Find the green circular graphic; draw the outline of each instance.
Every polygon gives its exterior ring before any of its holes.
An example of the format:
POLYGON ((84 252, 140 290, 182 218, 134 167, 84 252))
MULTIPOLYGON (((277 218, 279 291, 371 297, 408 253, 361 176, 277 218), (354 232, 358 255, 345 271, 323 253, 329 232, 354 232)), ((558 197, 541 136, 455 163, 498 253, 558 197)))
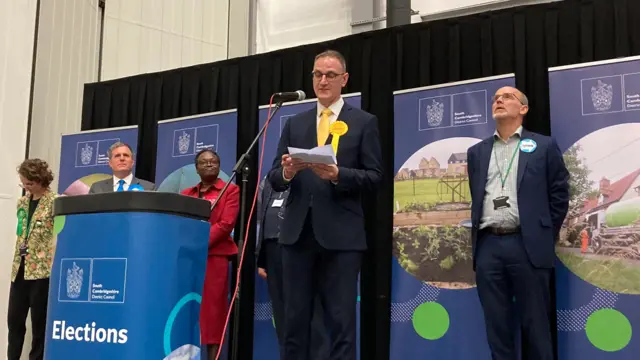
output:
POLYGON ((595 311, 591 314, 587 320, 585 330, 587 336, 592 345, 601 350, 609 352, 616 352, 626 347, 631 340, 632 332, 631 324, 625 315, 615 309, 606 308, 595 311))
POLYGON ((66 220, 66 216, 62 215, 60 216, 56 216, 54 219, 54 233, 57 235, 62 231, 65 225, 66 220))
POLYGON ((450 321, 449 315, 447 311, 441 304, 434 302, 425 302, 417 307, 414 312, 412 320, 416 333, 425 339, 430 340, 437 340, 444 336, 449 329, 450 321))

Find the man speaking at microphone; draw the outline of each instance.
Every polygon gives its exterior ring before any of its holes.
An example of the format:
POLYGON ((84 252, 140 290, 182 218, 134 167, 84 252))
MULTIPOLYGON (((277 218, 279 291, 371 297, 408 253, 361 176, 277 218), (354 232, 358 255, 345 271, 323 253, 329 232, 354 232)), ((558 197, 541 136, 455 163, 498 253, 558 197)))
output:
POLYGON ((290 190, 279 240, 282 246, 285 317, 283 360, 308 360, 310 326, 314 298, 318 293, 322 301, 331 342, 329 360, 356 360, 356 313, 357 279, 366 245, 363 211, 361 205, 362 193, 373 191, 382 179, 381 153, 376 117, 344 102, 340 94, 348 79, 345 59, 339 52, 330 50, 316 56, 312 74, 314 91, 318 100, 317 107, 290 118, 281 133, 277 155, 268 176, 273 189, 278 192, 290 190), (332 144, 336 153, 337 165, 304 163, 288 154, 288 147, 307 149, 332 144))

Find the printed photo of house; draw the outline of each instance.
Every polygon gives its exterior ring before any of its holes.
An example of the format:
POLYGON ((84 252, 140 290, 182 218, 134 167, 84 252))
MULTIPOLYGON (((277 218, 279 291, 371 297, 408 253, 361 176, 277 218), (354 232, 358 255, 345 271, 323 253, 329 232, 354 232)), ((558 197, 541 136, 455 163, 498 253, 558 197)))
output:
POLYGON ((395 177, 395 181, 400 181, 414 179, 431 179, 445 177, 443 176, 452 177, 467 176, 467 155, 465 151, 460 153, 451 153, 447 161, 447 168, 441 168, 441 166, 437 159, 432 156, 428 159, 426 157, 422 157, 416 169, 403 168, 399 170, 395 177))
POLYGON ((574 213, 568 221, 568 225, 573 225, 581 219, 586 219, 591 215, 599 211, 606 211, 608 207, 616 203, 634 198, 640 196, 640 169, 637 169, 612 184, 608 178, 604 177, 600 180, 597 195, 583 201, 583 205, 578 214, 574 213))
POLYGON ((571 272, 588 283, 609 291, 628 294, 640 294, 640 283, 636 279, 640 272, 640 156, 640 124, 633 123, 607 127, 591 133, 580 139, 564 152, 564 161, 570 173, 569 183, 570 191, 569 211, 562 226, 556 246, 556 254, 561 263, 571 272))
POLYGON ((450 156, 448 160, 448 166, 446 172, 447 176, 468 176, 467 163, 467 152, 462 153, 455 153, 450 156))

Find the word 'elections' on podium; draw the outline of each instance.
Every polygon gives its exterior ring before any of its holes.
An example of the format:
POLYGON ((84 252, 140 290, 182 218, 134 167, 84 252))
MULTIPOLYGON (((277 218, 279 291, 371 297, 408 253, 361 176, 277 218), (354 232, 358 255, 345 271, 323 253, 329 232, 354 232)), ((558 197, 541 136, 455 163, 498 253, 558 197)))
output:
POLYGON ((96 323, 92 321, 91 325, 87 324, 79 327, 67 326, 66 321, 54 320, 53 323, 53 331, 52 338, 56 340, 79 341, 104 343, 102 342, 125 344, 128 340, 127 334, 128 330, 124 329, 112 329, 96 328, 96 323))

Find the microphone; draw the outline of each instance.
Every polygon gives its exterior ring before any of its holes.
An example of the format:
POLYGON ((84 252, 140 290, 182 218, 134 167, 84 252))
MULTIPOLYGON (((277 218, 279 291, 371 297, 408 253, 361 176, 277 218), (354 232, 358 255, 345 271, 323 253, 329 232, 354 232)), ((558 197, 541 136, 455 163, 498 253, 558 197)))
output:
POLYGON ((283 102, 290 101, 300 101, 306 99, 306 95, 303 91, 299 90, 298 91, 292 92, 282 92, 276 93, 274 94, 274 98, 278 100, 283 102))

